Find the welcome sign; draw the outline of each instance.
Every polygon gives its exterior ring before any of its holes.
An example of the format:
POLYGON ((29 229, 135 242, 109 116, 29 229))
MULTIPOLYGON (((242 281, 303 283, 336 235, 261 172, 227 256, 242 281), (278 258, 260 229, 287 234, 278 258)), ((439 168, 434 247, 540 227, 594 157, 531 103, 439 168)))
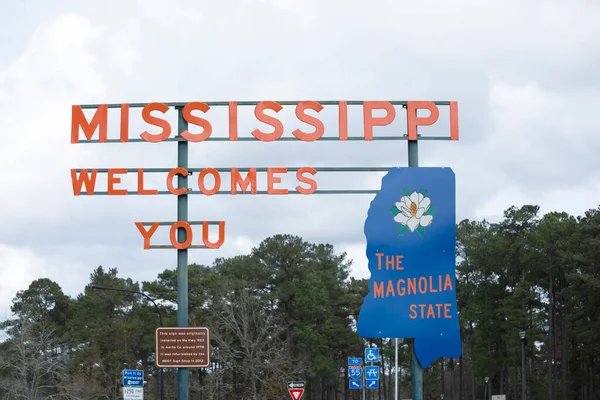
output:
MULTIPOLYGON (((208 103, 195 101, 186 103, 104 104, 84 107, 93 110, 93 115, 86 115, 81 105, 72 105, 71 134, 71 143, 110 143, 183 141, 197 143, 214 140, 234 142, 254 140, 266 143, 287 140, 310 142, 325 140, 397 140, 397 137, 375 137, 374 128, 392 125, 396 119, 398 104, 407 109, 407 140, 417 140, 417 127, 432 125, 438 121, 439 109, 433 101, 347 101, 321 102, 308 100, 296 102, 261 101, 257 102, 218 102, 208 103), (349 137, 348 109, 352 106, 362 107, 362 136, 349 137), (284 107, 294 106, 295 118, 307 128, 286 129, 291 133, 291 137, 284 137, 286 130, 282 119, 277 117, 284 107), (254 123, 257 127, 246 132, 240 132, 239 109, 253 107, 254 123), (337 107, 337 127, 326 127, 319 114, 325 105, 337 107), (143 130, 132 132, 130 120, 131 108, 141 108, 141 118, 145 126, 143 130), (173 127, 168 118, 171 112, 178 112, 186 128, 178 133, 178 126, 173 127), (219 106, 227 107, 227 117, 224 121, 210 114, 211 108, 219 106), (112 124, 117 130, 109 131, 109 114, 111 108, 119 108, 118 124, 112 124), (213 125, 224 126, 227 136, 213 137, 213 125), (424 117, 417 116, 417 110, 428 110, 429 116, 424 117), (260 124, 268 126, 266 130, 260 128, 260 124), (325 136, 326 131, 336 136, 325 136), (149 130, 159 130, 155 134, 149 130)), ((177 167, 168 169, 164 188, 148 187, 145 182, 146 174, 160 171, 156 168, 143 168, 71 169, 71 178, 74 195, 107 195, 114 196, 137 195, 172 195, 201 194, 207 196, 222 194, 253 194, 279 195, 296 194, 309 195, 317 193, 346 194, 372 192, 368 191, 320 191, 315 177, 320 170, 309 166, 291 168, 280 166, 265 168, 189 168, 177 167), (198 174, 191 187, 175 187, 174 181, 193 174, 198 174), (127 174, 135 174, 138 184, 132 188, 124 188, 120 182, 127 174), (294 173, 297 185, 290 189, 281 186, 282 178, 289 173, 294 173), (258 171, 266 172, 267 191, 257 191, 258 171), (96 182, 99 173, 107 173, 106 191, 98 190, 96 182), (229 186, 223 185, 224 175, 228 178, 229 186)), ((202 248, 216 249, 222 246, 225 240, 225 221, 200 221, 202 248), (218 239, 209 240, 209 225, 218 225, 218 239)), ((183 250, 193 246, 194 237, 191 225, 188 221, 176 221, 170 225, 170 242, 175 249, 183 250), (185 231, 185 241, 178 240, 177 233, 180 229, 185 231)), ((158 222, 146 223, 134 222, 142 237, 144 249, 151 249, 151 238, 162 224, 158 222)), ((449 107, 450 135, 447 139, 458 140, 458 114, 456 102, 446 102, 449 107)))
MULTIPOLYGON (((269 143, 284 141, 320 142, 325 141, 409 141, 409 151, 421 140, 458 140, 458 106, 456 101, 241 101, 124 103, 72 105, 71 143, 125 144, 135 142, 156 145, 166 142, 177 142, 177 165, 172 168, 84 168, 70 169, 74 196, 108 195, 113 196, 138 195, 142 196, 171 195, 177 199, 177 217, 175 221, 135 222, 145 249, 177 249, 177 327, 188 326, 188 249, 217 249, 225 242, 225 221, 189 221, 188 216, 188 195, 250 195, 375 194, 365 225, 370 272, 370 292, 363 304, 358 323, 358 335, 371 338, 392 337, 415 338, 416 353, 424 367, 440 356, 459 357, 460 351, 456 306, 454 268, 454 176, 449 169, 366 167, 333 167, 289 166, 216 168, 211 166, 193 167, 188 166, 188 144, 212 141, 237 142, 255 141, 269 143), (387 171, 381 190, 363 189, 344 189, 324 190, 318 188, 317 175, 324 172, 374 172, 387 171), (440 115, 439 105, 449 107, 448 136, 420 136, 417 127, 435 125, 440 115), (170 245, 150 244, 159 226, 169 226, 170 245), (350 107, 360 108, 363 123, 358 127, 351 127, 350 107), (150 185, 145 176, 152 173, 166 174, 166 178, 161 185, 150 185), (281 179, 290 172, 296 176, 292 187, 285 187, 281 179), (374 132, 385 126, 406 134, 386 135, 374 132), (280 113, 285 108, 292 109, 296 120, 284 119, 280 113), (266 190, 258 190, 259 173, 266 173, 266 190), (193 234, 192 225, 201 225, 201 245, 193 234), (210 225, 218 225, 218 237, 212 241, 209 237, 210 225), (121 181, 129 174, 136 176, 136 184, 128 186, 121 181), (336 113, 333 121, 322 116, 325 106, 336 113), (406 111, 406 125, 399 127, 397 114, 406 111), (99 174, 107 174, 106 186, 101 188, 97 181, 99 174), (141 128, 132 128, 131 120, 141 116, 141 128), (254 117, 244 122, 244 111, 251 111, 254 117), (428 116, 418 116, 416 111, 425 111, 428 116), (212 113, 218 107, 226 113, 212 113), (142 111, 138 115, 132 114, 133 109, 142 111)), ((189 371, 184 367, 178 369, 179 399, 188 399, 189 371)), ((413 378, 422 374, 422 367, 413 365, 413 378)), ((418 392, 419 382, 413 384, 413 394, 418 392)))

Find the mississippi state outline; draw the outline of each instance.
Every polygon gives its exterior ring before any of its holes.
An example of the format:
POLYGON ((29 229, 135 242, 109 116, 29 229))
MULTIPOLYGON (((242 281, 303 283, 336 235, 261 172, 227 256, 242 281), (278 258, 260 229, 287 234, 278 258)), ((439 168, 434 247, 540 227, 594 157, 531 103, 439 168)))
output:
POLYGON ((441 357, 459 358, 462 350, 456 301, 455 253, 456 237, 456 222, 455 177, 451 168, 393 168, 383 177, 381 188, 370 205, 364 227, 367 243, 366 252, 370 272, 369 291, 362 305, 357 326, 359 336, 365 338, 414 338, 416 356, 424 368, 441 357))

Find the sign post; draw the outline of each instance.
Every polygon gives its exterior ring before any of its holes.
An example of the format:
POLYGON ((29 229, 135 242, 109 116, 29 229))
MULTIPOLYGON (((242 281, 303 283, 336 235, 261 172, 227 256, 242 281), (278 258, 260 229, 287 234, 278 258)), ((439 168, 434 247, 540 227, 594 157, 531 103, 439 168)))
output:
MULTIPOLYGON (((177 221, 147 222, 135 222, 145 249, 177 249, 177 325, 181 328, 188 328, 188 249, 219 249, 225 241, 225 221, 190 221, 188 217, 188 195, 202 195, 207 196, 227 194, 276 195, 299 194, 303 195, 322 194, 340 195, 355 194, 377 194, 381 190, 363 189, 319 189, 315 177, 317 173, 340 172, 364 172, 391 171, 389 167, 310 167, 190 168, 188 164, 188 142, 223 141, 235 142, 248 141, 274 142, 279 141, 387 141, 408 140, 409 166, 418 167, 417 127, 435 124, 439 116, 439 106, 449 106, 450 136, 427 136, 420 140, 458 140, 458 114, 457 103, 453 101, 306 101, 225 101, 203 102, 96 104, 72 106, 71 143, 121 143, 144 142, 148 143, 177 142, 177 168, 79 168, 70 170, 74 196, 108 195, 112 196, 135 195, 177 195, 177 221), (375 135, 374 130, 393 125, 396 118, 397 106, 407 109, 407 135, 375 135), (294 107, 298 121, 313 127, 308 129, 288 129, 293 137, 282 137, 286 129, 276 114, 289 105, 294 107), (238 113, 253 107, 256 127, 260 123, 270 125, 271 129, 264 131, 258 128, 239 134, 238 113), (211 108, 227 107, 226 136, 213 136, 211 108), (349 137, 349 107, 362 107, 363 123, 362 136, 349 137), (130 137, 130 109, 141 109, 141 118, 147 130, 137 130, 138 137, 130 137), (151 173, 166 174, 166 190, 149 187, 144 183, 144 177, 151 173), (325 128, 324 120, 319 113, 326 107, 336 107, 338 123, 334 129, 325 128), (168 226, 170 230, 170 245, 150 243, 159 226, 168 226), (282 187, 282 175, 292 172, 299 184, 292 189, 282 187), (124 188, 120 180, 127 174, 137 174, 137 188, 124 188), (96 190, 98 173, 107 173, 106 191, 96 190), (257 190, 258 173, 266 173, 267 190, 257 190), (209 239, 209 226, 218 225, 218 239, 209 239), (201 226, 201 244, 194 240, 193 226, 201 226), (172 128, 168 114, 173 108, 177 116, 177 124, 172 128), (229 174, 230 189, 222 186, 221 174, 229 174), (119 124, 110 124, 118 133, 109 135, 109 120, 119 119, 119 124), (429 117, 417 117, 417 110, 429 110, 429 117), (383 111, 386 116, 374 116, 379 111, 383 111), (194 125, 194 129, 188 130, 190 124, 194 125)), ((189 400, 189 367, 178 365, 178 400, 189 400)), ((413 379, 422 389, 422 368, 415 354, 413 362, 413 379)), ((350 388, 362 387, 362 380, 353 380, 350 388)), ((422 400, 422 393, 413 395, 414 400, 422 400)), ((359 328, 359 336, 373 338, 382 336, 365 336, 359 328)))
POLYGON ((143 387, 144 375, 144 371, 140 370, 123 370, 122 375, 123 373, 122 385, 126 387, 143 387))
POLYGON ((144 379, 144 371, 140 370, 123 370, 122 374, 123 396, 123 400, 143 400, 143 396, 144 390, 143 391, 144 379))
POLYGON ((288 382, 288 391, 292 399, 293 400, 300 400, 302 397, 305 390, 305 382, 301 381, 291 381, 293 382, 288 382))
POLYGON ((210 366, 209 341, 209 332, 208 328, 198 327, 161 327, 156 329, 156 334, 155 363, 158 368, 177 368, 181 369, 198 368, 204 368, 210 366))

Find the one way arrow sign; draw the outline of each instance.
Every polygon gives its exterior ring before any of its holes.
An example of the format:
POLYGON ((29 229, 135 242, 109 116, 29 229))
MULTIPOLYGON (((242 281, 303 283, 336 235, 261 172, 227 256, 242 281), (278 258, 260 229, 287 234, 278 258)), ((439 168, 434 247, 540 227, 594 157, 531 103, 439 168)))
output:
POLYGON ((299 381, 294 381, 292 382, 288 382, 288 390, 292 399, 293 400, 299 400, 302 398, 304 391, 305 386, 305 382, 299 381))

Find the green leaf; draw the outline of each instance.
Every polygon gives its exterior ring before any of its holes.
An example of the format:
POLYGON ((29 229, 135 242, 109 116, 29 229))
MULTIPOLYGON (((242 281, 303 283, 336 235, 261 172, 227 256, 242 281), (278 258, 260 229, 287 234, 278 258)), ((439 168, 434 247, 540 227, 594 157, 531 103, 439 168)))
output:
POLYGON ((436 211, 437 207, 433 205, 431 205, 429 209, 425 212, 424 213, 423 215, 434 215, 432 214, 436 211))
POLYGON ((423 189, 418 192, 424 195, 422 196, 426 196, 427 190, 423 189))
POLYGON ((390 208, 389 211, 395 216, 400 213, 399 212, 399 211, 396 206, 394 206, 390 208))
POLYGON ((405 188, 404 191, 404 195, 406 196, 410 196, 412 194, 412 190, 411 192, 410 190, 405 188))
POLYGON ((424 230, 423 226, 421 226, 419 225, 416 230, 421 236, 422 238, 424 235, 424 230))
POLYGON ((408 227, 405 225, 400 225, 398 229, 398 235, 402 235, 408 232, 408 227))

